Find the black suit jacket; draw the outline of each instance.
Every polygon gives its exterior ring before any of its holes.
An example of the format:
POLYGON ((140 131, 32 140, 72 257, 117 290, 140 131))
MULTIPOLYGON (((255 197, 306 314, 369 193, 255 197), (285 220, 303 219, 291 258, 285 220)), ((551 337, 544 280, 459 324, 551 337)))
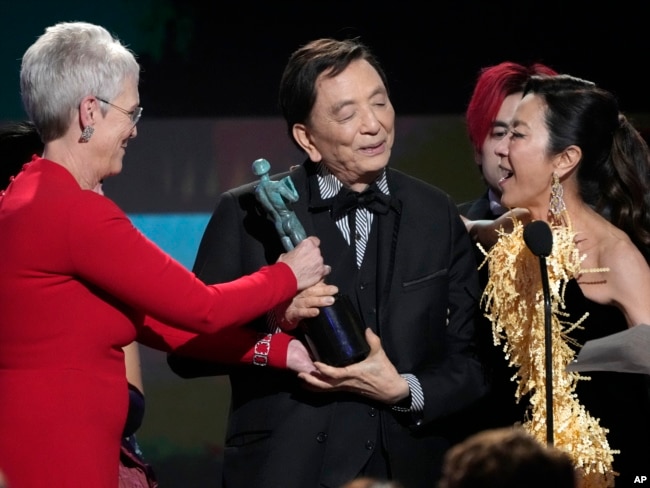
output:
MULTIPOLYGON (((292 373, 257 366, 228 368, 232 392, 224 459, 224 488, 299 488, 324 487, 336 488, 355 477, 374 449, 384 448, 388 453, 392 475, 408 488, 430 488, 438 477, 442 457, 450 443, 450 418, 486 392, 480 364, 475 355, 473 339, 479 289, 472 245, 452 200, 439 189, 397 171, 388 168, 388 184, 395 203, 388 215, 380 218, 382 227, 392 231, 379 233, 377 275, 378 304, 377 323, 384 350, 399 372, 415 374, 424 390, 425 410, 419 415, 396 412, 389 407, 350 394, 308 393, 292 373)), ((283 250, 274 226, 255 199, 254 183, 223 193, 207 227, 198 252, 194 271, 206 283, 227 282, 275 261, 283 250)), ((311 212, 309 201, 318 196, 310 194, 309 174, 314 166, 309 162, 290 173, 301 198, 292 206, 308 235, 314 235, 314 218, 324 218, 311 212)), ((173 355, 169 363, 176 372, 187 377, 225 371, 173 355)), ((332 241, 343 238, 333 225, 331 235, 319 235, 324 260, 334 266, 338 258, 332 241)), ((263 317, 249 325, 266 331, 267 326, 263 317)), ((336 282, 336 269, 327 281, 342 286, 349 285, 336 282)))
POLYGON ((471 201, 461 203, 458 207, 460 214, 471 220, 494 220, 497 216, 491 211, 488 193, 487 190, 481 197, 471 201))
MULTIPOLYGON (((511 379, 517 372, 516 368, 510 367, 501 346, 494 346, 491 323, 480 310, 476 321, 477 330, 476 335, 479 354, 485 369, 490 388, 489 392, 471 407, 470 411, 464 413, 467 419, 457 431, 461 438, 468 436, 477 431, 508 426, 523 422, 528 401, 516 402, 515 395, 517 383, 511 379)), ((491 211, 489 196, 487 191, 479 198, 463 203, 458 206, 460 214, 471 220, 495 220, 498 216, 491 211)), ((486 286, 488 279, 488 267, 485 263, 480 270, 479 275, 481 287, 486 286)), ((486 259, 477 246, 475 249, 478 266, 486 259)))

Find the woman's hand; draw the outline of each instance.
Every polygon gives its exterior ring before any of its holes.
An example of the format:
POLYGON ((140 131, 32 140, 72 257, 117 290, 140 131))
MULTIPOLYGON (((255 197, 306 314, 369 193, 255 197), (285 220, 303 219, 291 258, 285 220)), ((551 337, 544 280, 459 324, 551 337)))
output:
POLYGON ((470 220, 461 216, 468 232, 473 241, 480 243, 483 248, 488 249, 492 247, 498 239, 498 230, 509 234, 513 228, 513 219, 515 218, 525 224, 531 220, 530 213, 527 209, 521 208, 516 208, 508 211, 494 220, 470 220))
POLYGON ((331 267, 325 264, 319 248, 321 242, 317 237, 311 236, 303 240, 292 250, 279 256, 278 262, 283 262, 291 268, 297 280, 297 287, 299 291, 303 290, 317 283, 330 273, 331 267))
POLYGON ((293 330, 301 320, 315 317, 320 313, 319 308, 331 305, 336 301, 333 296, 338 292, 338 288, 333 285, 328 285, 323 281, 320 282, 304 290, 297 295, 288 303, 276 308, 276 313, 277 321, 281 329, 286 331, 293 330))
POLYGON ((289 342, 287 353, 287 369, 300 373, 308 374, 316 370, 316 369, 309 352, 305 346, 301 341, 294 339, 289 342))

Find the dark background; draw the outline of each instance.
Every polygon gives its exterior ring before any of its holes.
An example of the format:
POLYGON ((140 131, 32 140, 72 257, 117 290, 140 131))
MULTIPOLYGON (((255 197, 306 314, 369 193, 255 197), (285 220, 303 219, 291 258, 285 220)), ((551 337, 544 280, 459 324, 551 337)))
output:
POLYGON ((239 2, 199 7, 200 1, 176 2, 178 16, 170 20, 163 56, 159 63, 149 55, 141 57, 144 66, 142 96, 152 114, 166 116, 277 115, 275 100, 281 71, 290 53, 300 45, 316 37, 359 37, 375 51, 386 68, 391 86, 393 102, 400 114, 460 113, 464 111, 477 72, 481 67, 508 59, 522 62, 543 61, 556 69, 592 80, 618 93, 624 108, 645 111, 650 105, 645 70, 648 59, 648 2, 623 2, 519 1, 371 2, 353 1, 307 2, 239 2))
POLYGON ((60 0, 56 2, 0 0, 0 120, 22 117, 17 99, 19 60, 24 51, 46 26, 61 20, 85 20, 103 24, 134 49, 142 63, 141 95, 146 117, 277 116, 276 96, 280 74, 289 54, 300 45, 317 37, 359 37, 371 46, 385 66, 391 85, 393 102, 400 114, 463 113, 479 68, 508 59, 521 62, 542 61, 560 71, 587 78, 617 93, 625 111, 647 111, 650 107, 645 74, 648 57, 649 2, 624 0, 616 2, 558 1, 502 1, 464 0, 436 2, 393 1, 252 1, 154 0, 98 2, 60 0))

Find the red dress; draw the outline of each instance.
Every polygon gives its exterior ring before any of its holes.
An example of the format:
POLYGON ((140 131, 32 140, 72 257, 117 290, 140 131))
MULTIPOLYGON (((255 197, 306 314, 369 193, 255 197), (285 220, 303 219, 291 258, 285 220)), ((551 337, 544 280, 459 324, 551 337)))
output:
MULTIPOLYGON (((231 361, 250 361, 256 334, 240 326, 219 331, 228 324, 244 324, 296 294, 296 280, 288 266, 276 264, 235 282, 207 287, 142 235, 110 199, 80 187, 64 166, 37 157, 19 174, 0 199, 0 467, 12 488, 57 487, 117 488, 120 441, 126 415, 128 396, 122 347, 135 340, 167 352, 183 346, 185 354, 231 361), (197 336, 191 331, 207 333, 204 340, 189 341, 197 336), (179 330, 163 325, 159 320, 187 330, 179 330)), ((282 366, 286 348, 278 347, 269 363, 282 366)), ((285 345, 289 338, 274 335, 274 343, 285 345)))

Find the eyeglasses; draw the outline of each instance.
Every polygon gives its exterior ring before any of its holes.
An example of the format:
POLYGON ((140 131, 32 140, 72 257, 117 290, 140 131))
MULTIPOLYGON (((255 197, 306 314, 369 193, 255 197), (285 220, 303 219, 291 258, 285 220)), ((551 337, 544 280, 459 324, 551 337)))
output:
POLYGON ((115 108, 126 115, 130 118, 133 125, 136 125, 140 119, 142 114, 143 108, 139 106, 134 109, 135 110, 130 111, 111 103, 106 100, 99 97, 95 96, 98 100, 111 106, 115 108))

